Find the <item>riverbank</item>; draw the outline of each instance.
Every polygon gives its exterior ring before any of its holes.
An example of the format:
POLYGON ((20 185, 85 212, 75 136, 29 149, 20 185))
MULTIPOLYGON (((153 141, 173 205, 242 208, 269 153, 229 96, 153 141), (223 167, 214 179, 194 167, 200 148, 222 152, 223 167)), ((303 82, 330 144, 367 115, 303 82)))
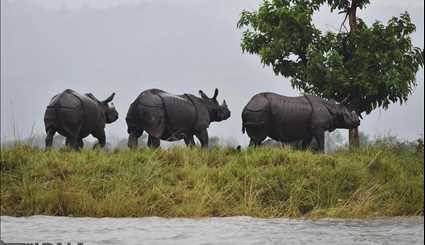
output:
POLYGON ((141 150, 137 151, 119 150, 110 152, 86 150, 79 152, 64 150, 43 151, 24 146, 18 146, 2 150, 1 157, 1 215, 19 216, 45 215, 107 217, 144 217, 149 216, 172 217, 244 216, 263 217, 335 217, 342 218, 355 217, 406 216, 423 215, 424 191, 424 164, 423 153, 390 145, 375 145, 353 151, 341 151, 330 154, 318 154, 287 149, 269 148, 250 149, 239 152, 232 149, 216 148, 207 151, 197 148, 175 148, 167 150, 141 150))

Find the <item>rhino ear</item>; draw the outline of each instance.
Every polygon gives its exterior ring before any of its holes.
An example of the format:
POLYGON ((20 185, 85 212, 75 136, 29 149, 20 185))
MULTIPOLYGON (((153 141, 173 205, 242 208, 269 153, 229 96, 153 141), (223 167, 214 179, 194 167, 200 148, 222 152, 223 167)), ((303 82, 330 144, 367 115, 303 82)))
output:
POLYGON ((201 90, 199 90, 199 95, 200 93, 201 98, 206 99, 208 99, 208 96, 201 90))
POLYGON ((215 88, 213 99, 216 99, 218 95, 219 92, 217 88, 215 88))
POLYGON ((115 95, 115 93, 111 93, 113 94, 107 98, 107 99, 102 102, 102 103, 107 104, 112 101, 115 95))

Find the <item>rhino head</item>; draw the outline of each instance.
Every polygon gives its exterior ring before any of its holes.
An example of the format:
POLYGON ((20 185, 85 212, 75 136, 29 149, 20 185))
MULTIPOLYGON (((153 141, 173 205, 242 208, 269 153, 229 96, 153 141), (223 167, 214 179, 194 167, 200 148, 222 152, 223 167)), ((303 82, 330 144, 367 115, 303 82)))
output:
POLYGON ((214 94, 212 98, 208 97, 202 90, 199 90, 199 93, 202 99, 202 101, 207 107, 211 121, 215 121, 217 122, 225 120, 229 118, 231 114, 229 109, 225 100, 224 99, 221 105, 217 102, 218 90, 216 87, 214 94))
POLYGON ((328 106, 328 108, 333 117, 334 127, 337 128, 341 128, 350 129, 358 127, 360 125, 360 121, 359 116, 354 110, 349 110, 349 106, 345 104, 345 102, 338 103, 333 100, 328 101, 332 105, 328 106))
POLYGON ((106 123, 110 124, 118 119, 118 113, 113 103, 112 102, 110 106, 109 104, 113 99, 115 95, 115 93, 111 93, 113 94, 103 101, 100 102, 101 107, 104 112, 106 120, 106 123))

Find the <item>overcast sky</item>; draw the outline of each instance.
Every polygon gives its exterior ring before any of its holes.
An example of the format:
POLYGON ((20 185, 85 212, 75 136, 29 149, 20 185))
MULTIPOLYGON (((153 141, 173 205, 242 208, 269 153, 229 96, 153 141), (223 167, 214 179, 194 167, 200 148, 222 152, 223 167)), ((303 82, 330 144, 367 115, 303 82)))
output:
MULTIPOLYGON (((24 137, 29 135, 33 126, 36 133, 44 134, 43 114, 46 106, 52 96, 68 88, 81 92, 91 92, 101 99, 116 91, 115 104, 121 116, 116 123, 107 126, 107 134, 119 137, 127 137, 125 119, 129 104, 145 89, 158 88, 174 93, 195 93, 200 89, 211 95, 216 87, 220 89, 219 100, 226 99, 233 116, 227 121, 212 124, 209 129, 210 135, 236 139, 241 144, 248 143, 248 137, 241 134, 241 110, 251 97, 258 92, 271 91, 291 96, 300 94, 291 87, 288 79, 274 75, 271 69, 262 65, 258 56, 242 53, 240 46, 241 31, 236 29, 236 23, 242 9, 255 10, 261 1, 252 0, 105 0, 1 0, 1 138, 24 137)), ((417 75, 418 86, 405 105, 394 104, 387 110, 377 109, 363 120, 359 129, 373 136, 390 133, 404 139, 413 139, 423 136, 424 114, 424 78, 422 68, 417 75)), ((361 10, 358 15, 370 23, 376 20, 385 22, 392 16, 408 11, 417 27, 413 40, 415 46, 424 47, 424 2, 417 0, 392 1, 376 0, 365 10, 361 10)), ((315 24, 323 30, 338 30, 343 16, 328 13, 324 7, 315 18, 315 24)))

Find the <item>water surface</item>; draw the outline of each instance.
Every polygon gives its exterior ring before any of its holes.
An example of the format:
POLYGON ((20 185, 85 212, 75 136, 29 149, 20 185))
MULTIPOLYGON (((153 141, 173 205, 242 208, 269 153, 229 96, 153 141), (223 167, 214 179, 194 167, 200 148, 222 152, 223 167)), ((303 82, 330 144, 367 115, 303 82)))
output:
POLYGON ((324 219, 315 221, 304 219, 262 219, 247 217, 209 218, 192 219, 184 218, 174 218, 170 219, 154 217, 146 218, 82 218, 42 216, 22 217, 18 218, 14 217, 1 216, 1 239, 6 242, 62 242, 62 244, 82 242, 88 244, 204 244, 325 244, 424 244, 424 217, 402 218, 365 219, 324 219))

